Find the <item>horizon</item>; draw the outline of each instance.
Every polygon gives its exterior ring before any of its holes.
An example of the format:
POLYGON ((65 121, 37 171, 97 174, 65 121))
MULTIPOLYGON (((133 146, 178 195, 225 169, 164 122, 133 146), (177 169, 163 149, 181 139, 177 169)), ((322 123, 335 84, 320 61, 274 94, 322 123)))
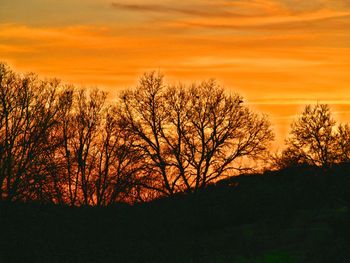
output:
POLYGON ((330 104, 335 118, 340 121, 350 122, 350 92, 348 88, 350 81, 350 35, 346 33, 350 25, 350 3, 345 0, 334 0, 291 1, 285 0, 229 1, 214 2, 195 0, 182 4, 172 0, 164 1, 160 4, 156 1, 112 1, 102 0, 46 2, 42 0, 16 1, 4 0, 0 5, 0 59, 19 72, 36 72, 42 78, 56 77, 65 82, 80 86, 97 87, 109 92, 113 98, 121 90, 135 86, 142 73, 154 70, 164 73, 167 83, 192 83, 215 78, 220 85, 230 91, 239 93, 252 108, 268 115, 276 134, 276 143, 281 144, 287 136, 291 121, 300 113, 305 104, 325 103, 330 104))

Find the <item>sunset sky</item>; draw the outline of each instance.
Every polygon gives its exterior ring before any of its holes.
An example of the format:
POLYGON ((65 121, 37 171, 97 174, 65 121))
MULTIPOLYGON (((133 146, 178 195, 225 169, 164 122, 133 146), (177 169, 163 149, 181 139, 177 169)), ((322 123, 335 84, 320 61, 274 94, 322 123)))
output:
POLYGON ((283 141, 292 118, 299 113, 305 103, 330 103, 339 120, 350 122, 350 0, 344 0, 204 0, 184 1, 166 0, 160 1, 148 0, 0 0, 0 61, 7 63, 19 72, 34 71, 42 77, 57 77, 66 82, 88 87, 99 87, 110 91, 112 98, 119 90, 135 86, 139 75, 146 71, 156 70, 165 74, 167 82, 171 83, 199 81, 214 78, 228 90, 242 94, 247 102, 257 110, 269 115, 277 134, 277 141, 283 141))

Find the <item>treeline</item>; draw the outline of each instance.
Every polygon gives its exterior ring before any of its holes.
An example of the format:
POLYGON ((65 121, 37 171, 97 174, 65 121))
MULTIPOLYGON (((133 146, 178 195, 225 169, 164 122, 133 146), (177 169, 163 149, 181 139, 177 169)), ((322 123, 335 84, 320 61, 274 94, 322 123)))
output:
POLYGON ((203 82, 199 84, 170 86, 165 84, 162 76, 155 73, 143 74, 136 88, 124 91, 113 103, 107 102, 107 94, 100 90, 77 89, 73 86, 60 84, 57 80, 41 80, 34 74, 18 75, 5 65, 0 64, 0 199, 11 201, 37 201, 73 205, 108 205, 118 202, 132 202, 149 200, 159 196, 170 195, 181 191, 194 192, 223 177, 231 174, 232 170, 243 169, 242 162, 246 159, 256 159, 266 151, 273 135, 266 117, 255 114, 244 105, 241 96, 228 94, 213 81, 203 82))
MULTIPOLYGON (((113 102, 108 100, 105 92, 97 89, 91 90, 79 89, 71 85, 65 85, 56 80, 41 80, 34 74, 18 75, 4 64, 0 64, 0 200, 15 201, 37 201, 75 206, 84 205, 105 206, 120 202, 134 202, 151 200, 160 196, 172 195, 179 192, 195 192, 220 179, 233 175, 235 171, 245 171, 255 161, 267 156, 269 145, 274 136, 266 116, 256 114, 244 105, 242 97, 236 94, 228 94, 212 80, 192 85, 165 85, 162 76, 153 72, 142 75, 136 88, 123 91, 113 102)), ((336 126, 327 105, 306 106, 300 118, 293 123, 286 150, 270 158, 274 168, 283 168, 292 166, 309 165, 328 167, 335 163, 348 162, 350 155, 350 127, 346 125, 336 126)))

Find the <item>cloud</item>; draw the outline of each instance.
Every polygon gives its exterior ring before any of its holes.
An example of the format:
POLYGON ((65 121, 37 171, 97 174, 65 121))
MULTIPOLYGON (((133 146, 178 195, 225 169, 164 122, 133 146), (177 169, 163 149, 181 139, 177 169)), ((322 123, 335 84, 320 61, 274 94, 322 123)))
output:
POLYGON ((213 20, 203 19, 180 19, 175 22, 173 22, 179 26, 198 28, 203 28, 219 30, 229 29, 261 29, 265 30, 270 29, 275 29, 284 30, 298 28, 306 29, 312 27, 317 27, 322 25, 320 24, 312 24, 315 22, 323 22, 328 23, 334 19, 343 19, 345 23, 350 17, 350 11, 336 11, 325 9, 314 11, 297 15, 282 15, 258 16, 242 17, 238 19, 234 17, 224 17, 213 20))
POLYGON ((319 101, 337 105, 344 119, 350 120, 350 59, 350 0, 193 0, 189 1, 167 0, 84 0, 65 0, 57 1, 37 0, 0 0, 0 58, 14 66, 19 71, 35 71, 45 77, 58 77, 68 82, 103 87, 113 93, 130 86, 136 85, 137 76, 148 70, 161 70, 172 83, 184 82, 190 84, 194 80, 202 80, 214 77, 228 90, 241 93, 253 107, 270 114, 283 136, 286 131, 289 120, 302 109, 302 105, 319 101))
POLYGON ((137 12, 145 12, 161 14, 187 15, 196 16, 207 16, 205 17, 212 16, 244 16, 243 14, 235 13, 226 10, 225 6, 221 5, 193 5, 189 6, 189 5, 180 7, 176 5, 169 5, 150 4, 146 5, 138 4, 134 4, 120 3, 112 2, 112 7, 118 10, 132 11, 137 12))
POLYGON ((189 32, 189 30, 209 30, 213 32, 223 30, 282 30, 280 31, 300 29, 304 30, 308 28, 313 29, 323 27, 337 27, 339 21, 346 24, 350 15, 350 10, 345 9, 330 8, 327 0, 315 0, 308 4, 304 4, 298 0, 293 7, 291 0, 253 0, 249 2, 238 0, 233 1, 223 0, 212 3, 204 1, 200 2, 195 1, 196 4, 186 5, 179 4, 172 1, 161 4, 151 3, 147 4, 124 2, 114 2, 110 5, 116 10, 134 12, 140 13, 140 17, 149 18, 153 15, 162 15, 161 20, 158 16, 153 20, 151 19, 147 22, 154 21, 157 23, 156 28, 164 28, 170 32, 174 32, 177 30, 184 30, 181 32, 189 32), (337 23, 330 21, 338 19, 337 23))

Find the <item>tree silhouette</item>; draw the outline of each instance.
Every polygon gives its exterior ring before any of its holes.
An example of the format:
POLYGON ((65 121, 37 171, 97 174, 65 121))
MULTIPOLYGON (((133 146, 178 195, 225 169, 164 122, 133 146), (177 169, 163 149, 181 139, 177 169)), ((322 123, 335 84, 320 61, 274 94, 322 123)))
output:
POLYGON ((165 87, 163 83, 163 77, 152 73, 144 75, 140 80, 139 86, 134 90, 128 90, 121 94, 120 99, 120 115, 122 128, 137 138, 137 147, 139 151, 143 153, 144 157, 145 168, 142 181, 148 181, 143 186, 149 189, 158 191, 163 194, 171 194, 175 192, 177 178, 171 178, 168 172, 169 165, 166 158, 168 154, 163 146, 165 143, 162 137, 162 132, 165 128, 168 117, 165 108, 164 97, 165 87))
POLYGON ((340 133, 337 133, 336 124, 335 120, 332 118, 329 106, 325 104, 317 104, 313 106, 307 105, 301 115, 292 125, 290 136, 286 141, 288 148, 284 153, 290 153, 288 158, 293 158, 299 162, 305 163, 326 168, 339 160, 339 144, 343 144, 344 151, 347 146, 343 143, 346 142, 346 137, 339 140, 339 136, 344 137, 348 135, 346 126, 340 126, 339 129, 340 133))
POLYGON ((120 127, 117 110, 114 106, 107 106, 103 114, 103 119, 99 135, 100 144, 99 145, 96 172, 94 185, 95 189, 95 205, 108 205, 113 204, 119 201, 127 201, 132 202, 138 199, 138 196, 134 196, 135 188, 138 183, 137 179, 137 175, 142 168, 142 156, 139 151, 136 150, 135 141, 131 134, 131 136, 120 127))
POLYGON ((130 192, 134 184, 132 177, 138 166, 136 153, 131 147, 133 140, 120 128, 115 107, 106 103, 106 93, 96 90, 90 91, 89 93, 85 90, 78 90, 68 87, 65 91, 61 99, 59 119, 61 131, 61 142, 59 154, 57 154, 63 176, 65 197, 67 201, 70 205, 105 205, 120 201, 120 195, 126 194, 126 191, 130 192))
MULTIPOLYGON (((39 80, 35 74, 17 75, 5 65, 0 65, 0 199, 27 201, 31 200, 67 204, 72 206, 87 205, 103 206, 123 201, 130 202, 150 200, 163 195, 170 195, 183 191, 192 192, 205 187, 210 183, 233 174, 233 170, 240 170, 242 160, 256 160, 267 150, 273 135, 266 117, 251 112, 244 104, 241 96, 228 94, 213 81, 209 81, 189 86, 182 85, 168 86, 164 84, 163 77, 152 72, 142 75, 138 87, 122 92, 116 104, 107 102, 107 93, 97 89, 78 89, 73 86, 60 84, 57 80, 39 80)), ((348 128, 343 127, 344 137, 348 128)))
POLYGON ((0 65, 0 131, 1 135, 0 140, 0 169, 1 197, 10 200, 45 199, 50 193, 49 185, 50 175, 48 169, 52 164, 50 156, 54 151, 56 145, 51 142, 51 136, 56 126, 55 117, 57 113, 57 87, 59 84, 56 80, 50 81, 41 81, 33 74, 28 74, 23 77, 15 74, 6 65, 0 65))
POLYGON ((138 87, 134 90, 130 90, 123 93, 120 98, 120 114, 124 124, 123 128, 138 139, 138 149, 144 153, 147 170, 145 176, 150 179, 151 185, 145 184, 146 188, 158 191, 163 194, 172 194, 178 191, 194 191, 205 186, 209 183, 222 177, 239 166, 233 162, 243 158, 256 158, 266 149, 273 136, 266 118, 256 115, 243 105, 242 97, 227 95, 222 88, 218 87, 214 81, 203 82, 199 85, 193 85, 187 88, 182 85, 168 88, 163 84, 163 77, 154 73, 150 73, 143 76, 138 87))
POLYGON ((337 138, 338 154, 338 158, 340 162, 350 163, 350 128, 349 124, 341 124, 338 126, 337 133, 337 138))
POLYGON ((182 144, 183 152, 171 151, 178 154, 176 159, 180 172, 184 171, 184 176, 180 177, 186 182, 184 183, 195 190, 199 188, 203 188, 209 183, 220 178, 224 175, 228 175, 233 170, 241 168, 235 161, 245 158, 255 158, 259 156, 266 150, 269 143, 273 138, 267 119, 263 116, 261 117, 251 112, 247 107, 243 105, 243 98, 238 95, 227 95, 223 89, 217 86, 215 81, 202 82, 200 85, 193 85, 189 88, 183 91, 179 88, 174 88, 180 92, 173 91, 182 103, 177 106, 174 99, 168 104, 168 108, 174 112, 168 116, 174 116, 171 123, 176 123, 175 127, 180 127, 177 132, 176 141, 178 141, 177 149, 181 149, 181 142, 182 144), (181 156, 185 160, 179 162, 181 156))

